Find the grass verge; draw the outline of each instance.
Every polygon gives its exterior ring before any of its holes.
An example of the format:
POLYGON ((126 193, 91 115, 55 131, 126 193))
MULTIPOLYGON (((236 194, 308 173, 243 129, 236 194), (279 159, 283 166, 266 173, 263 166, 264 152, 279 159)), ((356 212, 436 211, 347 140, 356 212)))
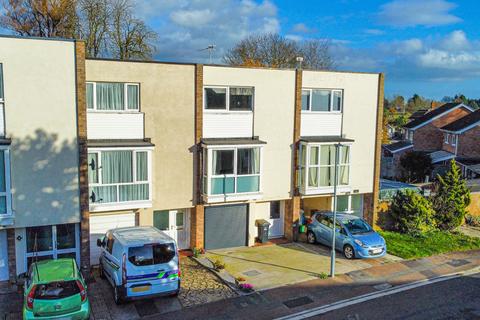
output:
POLYGON ((409 259, 424 257, 454 251, 461 251, 475 249, 480 249, 480 238, 473 238, 457 232, 444 232, 438 231, 426 233, 422 235, 417 236, 387 231, 380 231, 379 233, 383 236, 387 243, 387 252, 391 254, 402 258, 409 259))

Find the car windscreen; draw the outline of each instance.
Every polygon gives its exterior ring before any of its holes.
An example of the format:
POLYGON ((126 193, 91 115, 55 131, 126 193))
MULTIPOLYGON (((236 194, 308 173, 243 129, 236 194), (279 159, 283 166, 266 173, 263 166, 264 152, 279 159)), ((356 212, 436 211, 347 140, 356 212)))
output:
POLYGON ((342 224, 351 232, 349 233, 356 234, 367 233, 372 231, 372 228, 363 220, 359 218, 351 218, 353 219, 345 218, 347 219, 342 219, 342 224))
POLYGON ((52 282, 47 284, 38 284, 35 291, 35 299, 42 300, 49 300, 60 299, 72 296, 80 293, 80 290, 78 286, 75 281, 60 281, 56 282, 52 282))
POLYGON ((175 248, 173 243, 167 243, 163 244, 150 244, 142 246, 129 248, 128 253, 128 260, 136 266, 143 266, 160 264, 169 262, 174 258, 176 253, 175 248))

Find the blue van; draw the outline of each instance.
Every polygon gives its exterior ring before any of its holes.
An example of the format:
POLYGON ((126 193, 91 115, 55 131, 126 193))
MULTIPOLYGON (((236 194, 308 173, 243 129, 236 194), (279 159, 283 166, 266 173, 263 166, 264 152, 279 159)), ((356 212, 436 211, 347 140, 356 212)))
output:
POLYGON ((119 304, 127 300, 138 299, 162 295, 178 295, 180 288, 180 272, 178 251, 175 241, 170 237, 154 227, 129 227, 109 230, 103 238, 97 240, 97 245, 101 248, 100 263, 100 276, 107 279, 113 287, 115 303, 119 304))

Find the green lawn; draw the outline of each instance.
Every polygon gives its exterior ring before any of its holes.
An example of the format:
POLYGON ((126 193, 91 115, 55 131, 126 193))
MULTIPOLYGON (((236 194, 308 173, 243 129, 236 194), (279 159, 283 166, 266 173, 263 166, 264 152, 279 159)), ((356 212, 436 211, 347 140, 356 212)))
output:
POLYGON ((415 236, 387 231, 380 231, 379 233, 384 237, 387 243, 387 252, 393 255, 403 258, 408 259, 424 257, 448 252, 455 251, 460 251, 480 248, 480 238, 473 238, 457 232, 453 233, 436 231, 425 234, 421 236, 415 236))

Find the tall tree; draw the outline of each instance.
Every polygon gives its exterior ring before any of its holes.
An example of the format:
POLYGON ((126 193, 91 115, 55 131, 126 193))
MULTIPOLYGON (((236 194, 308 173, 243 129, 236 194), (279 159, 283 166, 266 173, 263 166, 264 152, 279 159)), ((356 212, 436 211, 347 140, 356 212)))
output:
POLYGON ((444 176, 438 175, 434 190, 433 205, 436 212, 436 220, 439 228, 445 230, 451 230, 461 225, 467 212, 467 207, 470 203, 471 199, 469 190, 464 179, 462 178, 460 169, 453 159, 450 164, 450 168, 444 176))
POLYGON ((425 109, 429 109, 431 104, 430 100, 424 98, 417 94, 415 94, 407 101, 406 111, 412 113, 418 110, 425 109))
POLYGON ((407 182, 423 182, 426 176, 430 175, 433 169, 433 167, 430 156, 425 153, 417 151, 411 151, 404 154, 400 159, 401 179, 407 182))
POLYGON ((157 38, 157 34, 152 30, 141 20, 134 17, 133 12, 133 8, 129 0, 113 0, 111 11, 112 20, 109 34, 110 40, 110 49, 113 57, 124 60, 137 59, 151 59, 155 50, 153 43, 157 38))
POLYGON ((107 0, 79 0, 79 28, 78 32, 80 38, 85 40, 86 46, 87 56, 95 58, 106 54, 107 46, 108 27, 111 8, 107 0))
POLYGON ((228 64, 233 65, 289 68, 297 66, 297 57, 303 57, 302 66, 308 69, 329 69, 333 68, 334 63, 329 51, 329 45, 328 41, 314 40, 298 43, 275 33, 268 33, 266 34, 252 35, 242 40, 229 50, 223 60, 228 64))
POLYGON ((75 34, 77 25, 76 0, 5 0, 3 3, 4 12, 0 18, 0 26, 7 29, 11 30, 17 34, 23 36, 50 37, 54 37, 73 38, 75 34))

